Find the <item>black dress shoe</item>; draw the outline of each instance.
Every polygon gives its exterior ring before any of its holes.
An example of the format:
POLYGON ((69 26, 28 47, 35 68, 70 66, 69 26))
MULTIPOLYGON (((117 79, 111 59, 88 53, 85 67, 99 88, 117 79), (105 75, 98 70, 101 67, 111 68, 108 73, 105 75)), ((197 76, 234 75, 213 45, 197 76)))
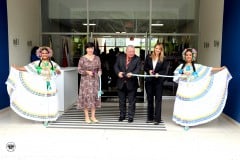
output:
POLYGON ((154 122, 154 125, 159 125, 159 122, 154 122))
POLYGON ((129 118, 128 121, 128 123, 132 123, 133 122, 133 118, 129 118))
POLYGON ((125 120, 125 117, 121 117, 121 115, 119 118, 119 122, 123 122, 121 121, 125 120))

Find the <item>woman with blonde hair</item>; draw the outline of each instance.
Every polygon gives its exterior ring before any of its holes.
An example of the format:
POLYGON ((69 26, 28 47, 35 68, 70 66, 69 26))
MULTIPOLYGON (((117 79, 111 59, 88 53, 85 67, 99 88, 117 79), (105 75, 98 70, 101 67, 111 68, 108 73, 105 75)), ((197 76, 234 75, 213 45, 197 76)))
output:
POLYGON ((163 82, 163 77, 158 77, 157 75, 166 75, 167 63, 164 56, 164 47, 162 43, 156 43, 154 47, 152 54, 148 55, 147 56, 144 63, 144 70, 147 74, 148 75, 155 75, 157 76, 155 77, 146 77, 145 81, 145 85, 147 96, 147 123, 153 123, 157 126, 161 121, 161 114, 162 102, 163 82), (155 103, 154 102, 154 95, 155 97, 155 103), (155 107, 154 108, 154 103, 155 105, 155 107))

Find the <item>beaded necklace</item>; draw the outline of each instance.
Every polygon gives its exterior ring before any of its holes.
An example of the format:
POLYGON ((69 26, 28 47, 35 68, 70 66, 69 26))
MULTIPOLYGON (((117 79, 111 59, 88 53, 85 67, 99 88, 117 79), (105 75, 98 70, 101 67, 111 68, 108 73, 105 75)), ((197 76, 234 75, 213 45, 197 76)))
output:
POLYGON ((51 78, 51 72, 56 70, 56 67, 53 67, 50 61, 41 61, 40 63, 36 68, 38 74, 43 76, 45 78, 46 82, 47 91, 48 90, 52 89, 51 88, 50 80, 51 78))

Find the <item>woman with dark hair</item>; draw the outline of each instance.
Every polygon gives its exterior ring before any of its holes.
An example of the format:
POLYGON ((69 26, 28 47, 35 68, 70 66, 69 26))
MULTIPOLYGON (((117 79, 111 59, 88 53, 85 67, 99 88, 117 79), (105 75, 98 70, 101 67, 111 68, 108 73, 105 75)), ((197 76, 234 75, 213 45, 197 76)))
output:
POLYGON ((53 121, 57 119, 58 115, 58 101, 56 83, 56 75, 61 73, 59 65, 52 61, 50 59, 53 53, 51 48, 43 46, 44 47, 39 47, 37 51, 37 55, 40 59, 22 67, 12 66, 9 76, 6 82, 10 99, 10 106, 16 113, 25 118, 38 121, 42 121, 46 122, 45 125, 49 121, 53 121))
MULTIPOLYGON (((153 123, 156 125, 160 124, 161 118, 162 99, 163 85, 163 77, 146 77, 145 80, 145 85, 147 96, 147 119, 146 123, 153 123)), ((144 70, 147 74, 148 75, 166 75, 167 63, 164 56, 164 48, 163 44, 159 43, 156 43, 154 47, 153 53, 147 56, 144 63, 144 70)))
POLYGON ((79 92, 79 95, 77 105, 77 109, 81 109, 84 110, 85 118, 85 122, 88 123, 95 123, 100 122, 96 119, 95 115, 96 109, 101 107, 101 99, 98 94, 99 88, 99 77, 100 77, 102 73, 101 66, 101 62, 99 57, 95 55, 94 54, 94 43, 88 42, 85 46, 86 53, 84 56, 80 57, 78 65, 78 71, 81 76, 79 92), (91 118, 89 115, 89 109, 91 112, 91 118))
POLYGON ((227 97, 227 89, 229 81, 232 78, 226 67, 210 67, 204 66, 200 64, 195 63, 197 54, 197 51, 193 48, 186 48, 182 54, 184 63, 179 65, 174 72, 175 76, 173 80, 178 83, 178 87, 174 106, 173 117, 173 121, 180 125, 184 126, 186 131, 190 126, 194 126, 206 123, 218 117, 222 113, 227 97))

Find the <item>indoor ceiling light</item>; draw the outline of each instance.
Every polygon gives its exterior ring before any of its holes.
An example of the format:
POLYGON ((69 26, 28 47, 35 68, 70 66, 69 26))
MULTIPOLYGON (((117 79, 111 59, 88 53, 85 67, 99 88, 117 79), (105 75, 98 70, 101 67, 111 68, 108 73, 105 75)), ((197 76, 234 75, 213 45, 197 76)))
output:
POLYGON ((87 24, 87 23, 82 24, 85 26, 89 25, 90 26, 95 26, 97 24, 91 23, 87 24))
POLYGON ((151 24, 151 26, 164 26, 164 24, 160 23, 156 23, 158 24, 151 24))
POLYGON ((127 32, 114 32, 118 34, 121 33, 123 34, 127 32))

